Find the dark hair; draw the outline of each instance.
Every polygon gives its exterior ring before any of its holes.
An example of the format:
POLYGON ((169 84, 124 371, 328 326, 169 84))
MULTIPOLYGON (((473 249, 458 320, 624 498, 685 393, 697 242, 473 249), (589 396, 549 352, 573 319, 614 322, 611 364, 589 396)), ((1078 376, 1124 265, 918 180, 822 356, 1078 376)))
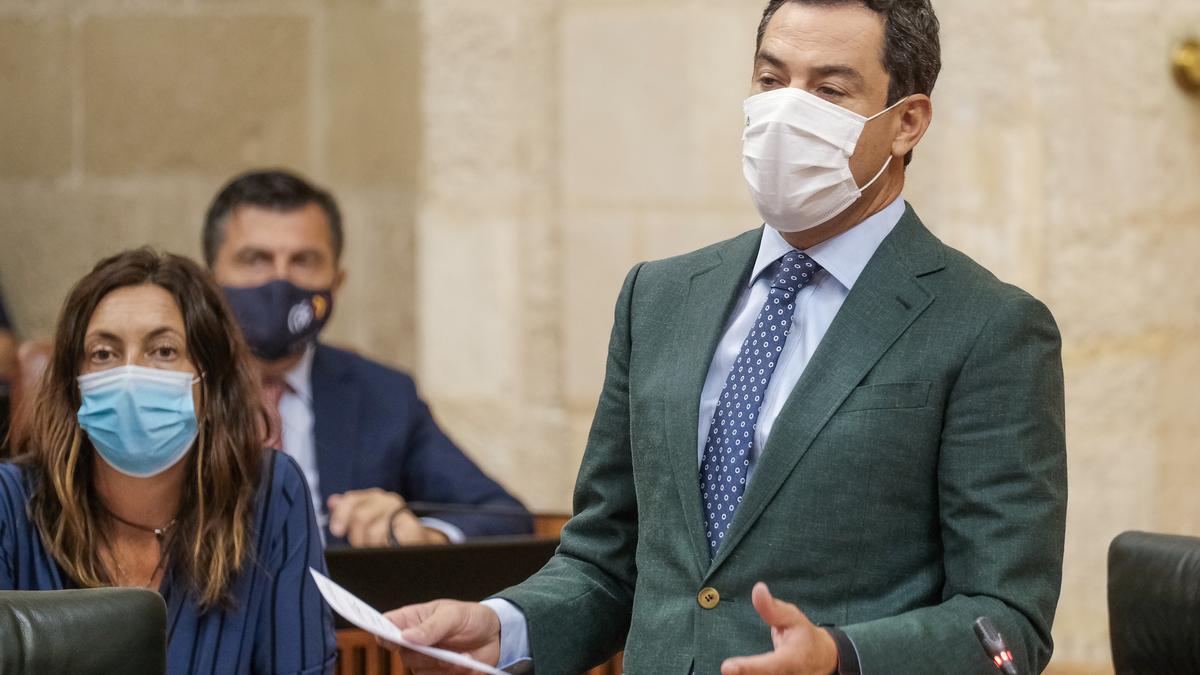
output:
MULTIPOLYGON (((883 67, 890 77, 887 105, 891 106, 904 97, 914 94, 931 95, 941 68, 940 42, 939 35, 940 24, 929 0, 769 0, 757 31, 756 50, 760 49, 768 24, 780 7, 788 2, 816 6, 838 6, 852 4, 864 6, 880 15, 884 19, 885 33, 882 57, 883 67)), ((909 152, 906 164, 912 159, 909 152)))
POLYGON ((218 251, 225 238, 225 228, 229 216, 240 206, 251 206, 282 212, 294 211, 313 203, 317 204, 324 212, 329 225, 335 260, 339 259, 343 248, 343 232, 341 215, 336 202, 330 193, 309 183, 297 175, 283 170, 275 169, 251 171, 238 176, 225 186, 214 199, 205 216, 202 239, 203 250, 206 263, 210 268, 214 265, 218 251))
POLYGON ((254 500, 261 477, 264 454, 265 413, 248 358, 248 350, 219 289, 206 271, 189 259, 141 247, 104 259, 73 287, 61 311, 55 333, 52 357, 38 388, 30 419, 17 427, 14 448, 34 477, 28 512, 49 552, 77 584, 90 588, 111 583, 98 549, 108 525, 92 485, 96 453, 74 417, 82 402, 77 382, 85 357, 85 333, 97 306, 112 292, 121 288, 149 284, 165 289, 173 298, 182 314, 188 353, 196 372, 201 373, 199 435, 190 452, 179 511, 163 555, 202 607, 229 604, 235 579, 251 558, 254 500))

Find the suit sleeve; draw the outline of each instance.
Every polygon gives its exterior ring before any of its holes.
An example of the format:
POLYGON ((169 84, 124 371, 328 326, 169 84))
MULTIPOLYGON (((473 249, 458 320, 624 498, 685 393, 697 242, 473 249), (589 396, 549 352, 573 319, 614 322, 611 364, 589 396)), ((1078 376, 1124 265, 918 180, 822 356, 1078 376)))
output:
POLYGON ((584 672, 621 649, 630 625, 634 585, 636 580, 637 508, 633 479, 629 425, 629 365, 631 349, 630 318, 633 290, 640 265, 629 272, 618 300, 608 354, 605 379, 574 492, 574 516, 563 529, 560 547, 548 564, 526 582, 497 594, 520 608, 527 619, 531 652, 536 671, 553 673, 584 672))
POLYGON ((406 399, 413 401, 412 425, 406 441, 405 461, 401 474, 402 478, 401 493, 406 500, 482 507, 494 513, 421 513, 454 525, 467 537, 490 536, 512 534, 527 534, 533 531, 532 518, 521 503, 474 464, 440 429, 425 402, 421 400, 412 381, 405 377, 406 399))
POLYGON ((1006 639, 1021 672, 1040 673, 1049 662, 1052 646, 1050 631, 1060 589, 1066 510, 1066 464, 1061 342, 1055 322, 1043 304, 1022 293, 1000 304, 981 332, 949 392, 942 433, 938 472, 939 506, 945 580, 941 603, 892 617, 841 627, 857 647, 862 673, 995 673, 972 630, 974 620, 988 615, 1006 639))
POLYGON ((16 571, 14 567, 14 558, 16 551, 16 524, 18 509, 25 509, 25 500, 15 472, 9 471, 7 466, 0 466, 0 590, 14 590, 16 586, 16 571))

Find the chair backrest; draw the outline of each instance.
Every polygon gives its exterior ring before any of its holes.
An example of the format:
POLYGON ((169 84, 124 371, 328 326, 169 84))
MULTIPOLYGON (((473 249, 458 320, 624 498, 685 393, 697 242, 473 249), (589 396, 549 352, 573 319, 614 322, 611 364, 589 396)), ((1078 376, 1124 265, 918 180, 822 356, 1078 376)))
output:
MULTIPOLYGON (((25 423, 32 411, 32 403, 35 399, 41 376, 49 365, 52 349, 51 343, 40 341, 28 341, 20 344, 17 351, 17 364, 13 379, 10 384, 9 397, 10 418, 9 424, 14 436, 19 435, 21 425, 25 423)), ((5 449, 2 444, 5 439, 0 438, 0 458, 3 458, 5 449)))
POLYGON ((13 674, 70 673, 76 675, 111 673, 164 673, 166 669, 166 609, 162 596, 152 591, 127 587, 55 591, 0 591, 0 673, 13 674))
POLYGON ((1108 559, 1108 597, 1110 633, 1116 675, 1179 675, 1200 673, 1200 538, 1139 532, 1127 532, 1116 537, 1110 545, 1108 559))
POLYGON ((17 351, 17 366, 15 376, 11 384, 12 390, 12 403, 14 410, 20 405, 23 400, 27 400, 34 396, 40 379, 43 373, 48 366, 52 352, 52 347, 49 342, 37 341, 28 341, 20 344, 17 351))

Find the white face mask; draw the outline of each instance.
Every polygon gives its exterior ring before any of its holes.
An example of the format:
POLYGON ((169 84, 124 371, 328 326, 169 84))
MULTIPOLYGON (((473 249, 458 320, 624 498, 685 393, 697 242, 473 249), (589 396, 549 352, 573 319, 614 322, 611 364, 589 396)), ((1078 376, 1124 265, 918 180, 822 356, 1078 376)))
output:
POLYGON ((745 101, 746 126, 743 137, 743 171, 756 205, 766 224, 781 232, 797 232, 821 225, 846 210, 881 176, 890 164, 890 154, 877 175, 860 188, 850 171, 850 160, 866 123, 890 111, 906 99, 902 99, 880 113, 868 118, 797 88, 783 87, 752 96, 745 101))

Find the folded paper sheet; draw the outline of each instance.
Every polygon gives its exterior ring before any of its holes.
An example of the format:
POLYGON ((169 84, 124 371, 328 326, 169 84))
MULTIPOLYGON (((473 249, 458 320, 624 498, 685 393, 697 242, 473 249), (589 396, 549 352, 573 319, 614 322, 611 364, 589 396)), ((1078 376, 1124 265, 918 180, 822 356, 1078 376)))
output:
POLYGON ((400 629, 379 612, 316 570, 309 568, 319 590, 332 609, 352 624, 380 638, 409 649, 455 665, 494 675, 509 675, 503 671, 453 651, 414 644, 404 638, 400 629))

